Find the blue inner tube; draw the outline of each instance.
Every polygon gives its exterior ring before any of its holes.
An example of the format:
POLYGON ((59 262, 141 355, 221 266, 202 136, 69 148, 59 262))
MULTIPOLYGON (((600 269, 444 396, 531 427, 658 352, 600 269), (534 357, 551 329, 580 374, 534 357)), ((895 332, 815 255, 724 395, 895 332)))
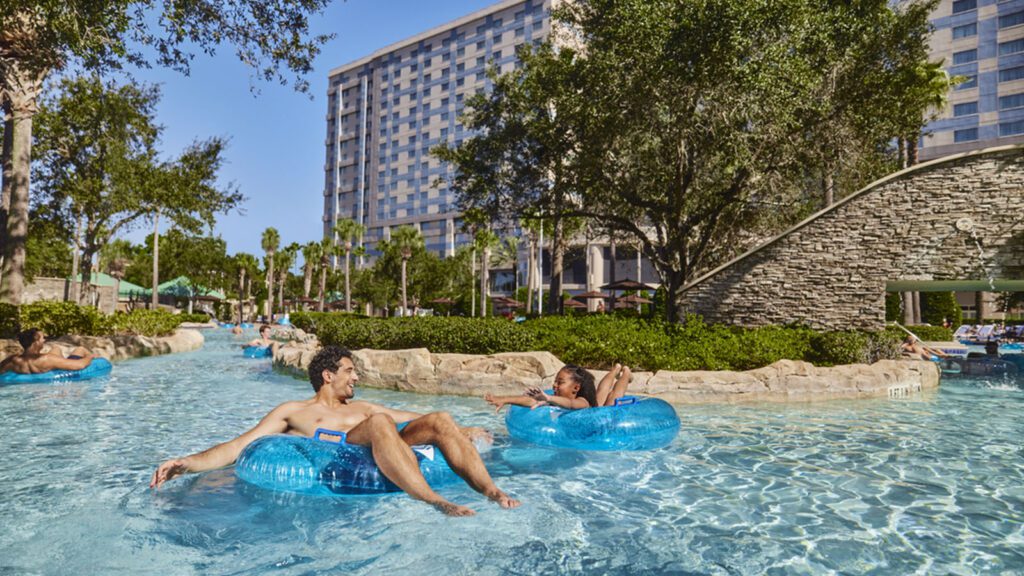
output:
MULTIPOLYGON (((270 490, 316 495, 372 494, 402 491, 384 476, 374 462, 370 448, 345 443, 330 442, 312 438, 288 435, 271 435, 256 440, 244 449, 235 465, 236 475, 245 482, 270 490)), ((460 478, 451 470, 440 451, 433 446, 413 447, 422 473, 432 487, 457 482, 460 478)))
POLYGON ((93 359, 87 367, 79 370, 54 370, 46 372, 33 374, 21 374, 13 372, 0 373, 0 385, 27 383, 44 383, 86 380, 107 375, 111 372, 112 366, 109 360, 97 357, 93 359))
POLYGON ((258 346, 249 346, 244 348, 243 349, 243 355, 247 358, 252 358, 256 359, 263 358, 268 358, 272 357, 272 348, 269 346, 264 347, 258 346))
POLYGON ((534 409, 518 406, 510 406, 506 416, 506 424, 511 436, 538 445, 589 450, 646 450, 664 447, 671 443, 678 433, 681 422, 672 406, 660 399, 625 396, 614 406, 569 410, 545 405, 534 409))

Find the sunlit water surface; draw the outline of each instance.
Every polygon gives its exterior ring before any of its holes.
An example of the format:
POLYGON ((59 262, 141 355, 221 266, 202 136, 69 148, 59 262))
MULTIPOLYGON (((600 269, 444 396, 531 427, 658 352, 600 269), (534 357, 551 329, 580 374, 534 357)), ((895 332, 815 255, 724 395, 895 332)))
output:
POLYGON ((539 573, 688 574, 1024 574, 1024 390, 1017 380, 944 380, 941 391, 898 400, 870 400, 808 404, 679 407, 683 432, 668 449, 641 453, 586 453, 532 448, 505 437, 503 422, 480 399, 426 396, 359 389, 358 397, 414 411, 449 410, 463 423, 494 429, 498 442, 484 458, 500 486, 525 502, 519 510, 502 511, 462 484, 439 490, 445 497, 478 510, 476 517, 452 520, 403 495, 319 498, 267 492, 238 481, 230 469, 174 480, 157 493, 146 488, 151 471, 161 460, 199 450, 251 428, 276 403, 312 395, 308 384, 270 371, 269 361, 241 359, 237 339, 220 330, 207 333, 207 345, 199 352, 120 362, 110 378, 81 383, 0 387, 0 418, 4 424, 0 470, 0 574, 321 574, 535 574, 539 573))

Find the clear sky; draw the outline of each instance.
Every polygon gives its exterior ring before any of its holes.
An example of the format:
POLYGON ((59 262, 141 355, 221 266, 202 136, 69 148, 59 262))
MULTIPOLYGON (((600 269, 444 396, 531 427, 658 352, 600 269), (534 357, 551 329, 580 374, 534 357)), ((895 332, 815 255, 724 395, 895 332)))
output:
MULTIPOLYGON (((189 77, 162 68, 135 72, 139 81, 162 84, 162 98, 157 117, 165 127, 162 150, 167 157, 178 155, 191 141, 220 135, 231 139, 221 176, 222 182, 235 182, 246 197, 243 212, 220 217, 214 233, 226 240, 229 255, 242 251, 261 256, 260 237, 265 228, 272 225, 279 230, 283 244, 321 239, 326 126, 326 103, 327 73, 332 69, 393 43, 498 2, 493 0, 335 0, 325 13, 311 20, 312 33, 336 33, 336 37, 324 47, 308 77, 310 94, 297 93, 290 87, 251 79, 250 70, 238 61, 230 47, 222 47, 214 57, 197 54, 189 77), (249 90, 254 85, 259 93, 249 90)), ((137 243, 148 233, 138 230, 129 237, 137 243)))

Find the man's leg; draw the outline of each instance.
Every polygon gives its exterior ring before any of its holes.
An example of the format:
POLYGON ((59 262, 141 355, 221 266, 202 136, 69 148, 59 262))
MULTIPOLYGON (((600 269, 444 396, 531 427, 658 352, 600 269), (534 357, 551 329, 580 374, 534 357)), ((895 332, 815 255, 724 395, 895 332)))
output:
POLYGON ((448 515, 465 516, 475 514, 471 509, 449 502, 432 490, 420 471, 417 459, 410 447, 399 435, 394 421, 390 416, 382 414, 374 414, 349 431, 347 435, 347 442, 359 445, 370 446, 375 462, 385 476, 400 488, 414 498, 432 505, 448 515))
POLYGON ((504 508, 516 508, 520 503, 503 492, 495 485, 475 447, 463 433, 450 415, 445 412, 436 412, 411 420, 400 434, 402 439, 409 445, 431 444, 437 446, 444 455, 450 467, 473 488, 504 508))

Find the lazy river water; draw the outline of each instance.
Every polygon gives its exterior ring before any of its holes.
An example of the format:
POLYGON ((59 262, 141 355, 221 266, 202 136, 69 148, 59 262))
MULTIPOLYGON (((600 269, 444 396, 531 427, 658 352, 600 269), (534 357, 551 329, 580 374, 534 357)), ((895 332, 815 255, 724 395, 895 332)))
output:
POLYGON ((0 475, 0 574, 319 574, 537 574, 541 573, 682 574, 1024 574, 1024 383, 1012 380, 945 379, 939 391, 897 400, 884 399, 791 405, 680 406, 681 434, 667 449, 634 453, 595 453, 536 448, 507 438, 502 420, 480 399, 417 395, 360 389, 357 396, 415 411, 450 410, 460 422, 494 429, 498 442, 484 458, 500 486, 525 502, 519 510, 500 510, 462 484, 440 489, 445 497, 478 510, 475 518, 451 519, 403 495, 321 498, 264 491, 237 480, 230 469, 174 480, 157 493, 146 488, 153 469, 162 460, 205 448, 249 428, 276 403, 311 395, 309 384, 271 371, 268 360, 243 359, 237 345, 246 339, 215 330, 201 351, 118 363, 110 377, 87 382, 0 387, 0 417, 4 423, 0 475))

